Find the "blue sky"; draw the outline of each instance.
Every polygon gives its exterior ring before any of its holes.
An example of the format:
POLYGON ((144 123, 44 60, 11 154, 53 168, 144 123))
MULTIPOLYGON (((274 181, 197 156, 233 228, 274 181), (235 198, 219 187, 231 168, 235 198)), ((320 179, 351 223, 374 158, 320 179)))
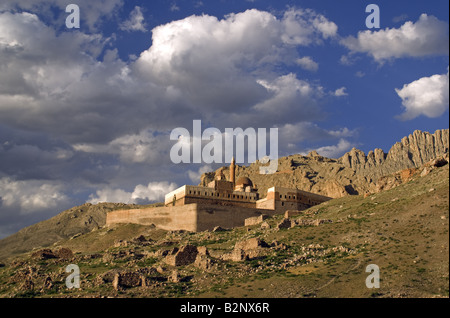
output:
POLYGON ((103 201, 139 203, 160 201, 165 193, 186 183, 197 184, 201 173, 216 168, 221 164, 172 164, 169 153, 174 143, 168 137, 173 128, 182 127, 192 130, 192 120, 200 119, 206 128, 279 128, 279 155, 305 154, 312 150, 337 159, 354 146, 366 152, 379 147, 387 152, 393 144, 417 129, 431 132, 448 127, 449 4, 447 0, 425 1, 270 1, 266 0, 238 1, 176 0, 172 1, 4 0, 0 5, 0 238, 11 234, 23 227, 50 217, 67 208, 86 202, 94 203, 103 201), (65 8, 72 2, 80 7, 80 29, 67 29, 65 8), (369 29, 366 25, 366 5, 376 3, 380 10, 380 29, 369 29))

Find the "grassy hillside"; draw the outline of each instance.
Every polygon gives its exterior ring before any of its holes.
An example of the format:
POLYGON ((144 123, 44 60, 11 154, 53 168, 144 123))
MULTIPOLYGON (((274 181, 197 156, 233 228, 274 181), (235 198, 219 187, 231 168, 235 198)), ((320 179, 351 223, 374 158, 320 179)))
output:
POLYGON ((368 196, 350 196, 333 200, 312 208, 289 220, 293 227, 280 229, 278 225, 283 221, 283 216, 266 219, 266 223, 224 231, 192 233, 181 231, 164 231, 150 226, 122 225, 112 228, 98 228, 78 237, 61 241, 49 248, 56 253, 62 248, 68 248, 74 253, 68 257, 45 258, 27 253, 0 268, 0 297, 79 297, 256 297, 260 298, 283 297, 449 297, 449 165, 435 169, 425 176, 415 175, 412 180, 393 189, 368 196), (195 263, 175 266, 169 260, 182 247, 187 245, 207 247, 208 255, 197 257, 195 263), (78 264, 81 274, 81 289, 67 289, 65 267, 69 264, 78 264), (368 289, 364 283, 368 274, 364 271, 369 263, 380 266, 380 289, 368 289), (232 260, 227 257, 238 243, 246 258, 232 260), (248 249, 248 239, 256 238, 268 244, 252 249, 248 249), (332 220, 316 226, 306 224, 312 220, 332 220), (131 280, 120 285, 120 277, 131 280), (133 283, 133 277, 138 277, 139 281, 133 283))
POLYGON ((126 209, 139 208, 140 206, 132 204, 130 205, 119 203, 101 203, 94 205, 86 202, 86 204, 69 209, 49 219, 27 227, 8 237, 0 240, 0 262, 4 262, 8 258, 31 250, 38 247, 47 247, 61 240, 68 239, 74 236, 81 235, 104 226, 106 221, 106 213, 118 209, 126 209))

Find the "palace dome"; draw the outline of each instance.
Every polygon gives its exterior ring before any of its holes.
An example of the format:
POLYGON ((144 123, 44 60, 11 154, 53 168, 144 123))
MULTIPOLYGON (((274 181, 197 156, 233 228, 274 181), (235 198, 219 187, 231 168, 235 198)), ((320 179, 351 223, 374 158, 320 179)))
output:
POLYGON ((252 188, 253 184, 252 181, 247 177, 241 177, 239 178, 238 178, 236 182, 236 186, 244 186, 242 187, 251 186, 252 188))

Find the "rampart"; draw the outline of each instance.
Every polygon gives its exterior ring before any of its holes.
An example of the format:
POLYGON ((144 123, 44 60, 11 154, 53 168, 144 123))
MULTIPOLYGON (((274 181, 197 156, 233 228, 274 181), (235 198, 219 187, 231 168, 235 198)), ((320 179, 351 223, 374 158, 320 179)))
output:
POLYGON ((263 214, 270 216, 274 215, 278 211, 267 209, 262 209, 233 206, 209 205, 193 203, 182 206, 157 207, 153 208, 124 210, 108 212, 106 220, 106 226, 123 223, 132 223, 145 225, 149 225, 153 224, 160 228, 167 230, 185 230, 195 232, 200 231, 211 230, 218 226, 225 228, 233 228, 245 225, 245 219, 252 217, 259 216, 263 214))

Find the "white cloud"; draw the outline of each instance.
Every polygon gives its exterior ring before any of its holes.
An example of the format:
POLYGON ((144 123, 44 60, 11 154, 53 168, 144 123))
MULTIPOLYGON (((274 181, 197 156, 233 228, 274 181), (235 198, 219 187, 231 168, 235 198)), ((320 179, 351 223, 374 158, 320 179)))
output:
POLYGON ((396 16, 393 18, 392 19, 393 22, 396 23, 402 22, 408 19, 408 15, 406 14, 402 14, 398 16, 396 16))
POLYGON ((353 53, 359 52, 366 53, 373 57, 376 61, 381 63, 391 58, 414 57, 419 57, 435 55, 449 55, 449 44, 448 23, 439 20, 435 17, 422 14, 417 22, 414 23, 410 21, 406 22, 399 28, 388 28, 377 31, 368 30, 359 32, 356 38, 352 36, 342 39, 341 43, 349 49, 353 53))
POLYGON ((213 168, 209 165, 205 165, 201 167, 200 167, 198 171, 197 172, 190 170, 188 170, 188 175, 190 179, 193 183, 198 184, 200 181, 202 174, 213 171, 213 168))
POLYGON ((170 8, 170 11, 174 12, 179 11, 180 11, 180 7, 176 5, 178 4, 174 3, 173 3, 170 8))
POLYGON ((100 190, 97 190, 95 195, 91 194, 88 202, 95 204, 102 202, 124 203, 129 204, 141 204, 145 202, 153 202, 157 201, 159 202, 163 200, 165 195, 166 194, 176 189, 177 185, 174 183, 164 182, 150 182, 147 186, 143 185, 137 185, 133 192, 128 192, 124 190, 120 189, 105 188, 100 190))
POLYGON ((346 87, 342 87, 338 89, 334 92, 334 95, 337 97, 345 96, 348 96, 348 93, 346 91, 346 87))
MULTIPOLYGON (((329 158, 338 158, 342 156, 342 155, 353 147, 354 147, 354 144, 344 139, 340 139, 337 145, 326 146, 315 149, 319 155, 329 158)), ((312 151, 310 150, 305 153, 312 151)))
POLYGON ((17 181, 7 177, 5 177, 0 179, 0 205, 10 209, 13 208, 17 208, 17 213, 24 214, 36 213, 44 211, 47 209, 54 208, 68 200, 67 196, 62 191, 62 186, 54 182, 34 180, 17 181))
POLYGON ((89 153, 103 153, 115 155, 118 155, 121 161, 125 163, 139 163, 156 164, 160 165, 163 161, 169 159, 169 148, 170 138, 168 133, 156 135, 153 131, 145 130, 137 134, 124 135, 113 140, 107 144, 85 143, 80 143, 73 145, 73 148, 78 151, 89 153))
POLYGON ((323 87, 310 83, 306 81, 297 79, 295 74, 291 73, 277 78, 273 81, 260 80, 257 82, 268 90, 273 96, 251 108, 258 114, 269 116, 271 121, 280 122, 286 122, 287 118, 302 118, 305 122, 319 117, 320 113, 317 101, 324 96, 323 87))
POLYGON ((0 11, 19 11, 39 12, 39 15, 45 16, 46 20, 51 21, 55 26, 60 27, 64 22, 67 15, 65 11, 66 6, 71 3, 76 3, 80 8, 82 16, 82 26, 87 26, 91 31, 95 31, 105 20, 111 18, 118 9, 123 6, 124 0, 93 1, 91 0, 78 0, 74 2, 63 0, 2 0, 0 4, 0 11))
MULTIPOLYGON (((269 12, 252 9, 241 13, 231 14, 220 20, 215 17, 206 15, 192 16, 153 28, 152 46, 141 54, 133 68, 137 72, 146 80, 158 85, 170 87, 183 97, 184 109, 192 113, 199 112, 206 120, 223 123, 223 125, 251 125, 258 119, 268 122, 265 110, 272 114, 275 100, 286 102, 275 106, 291 110, 296 113, 309 114, 316 114, 317 103, 313 104, 315 98, 321 96, 320 85, 313 85, 296 78, 292 74, 282 75, 276 65, 293 63, 298 57, 297 46, 305 46, 322 43, 326 39, 335 35, 334 23, 311 10, 289 9, 280 19, 269 12), (262 113, 249 113, 252 109, 260 110, 262 113)), ((272 122, 272 125, 291 117, 286 112, 277 114, 278 122, 272 122)), ((309 62, 308 67, 316 68, 315 61, 303 59, 301 63, 309 62)), ((310 115, 303 120, 312 119, 310 115)))
POLYGON ((312 43, 321 44, 323 39, 328 39, 336 36, 338 28, 336 24, 330 21, 323 16, 310 9, 293 9, 293 8, 285 12, 282 21, 284 33, 281 36, 285 43, 299 45, 309 45, 312 43))
POLYGON ((129 31, 140 31, 145 32, 147 31, 144 17, 140 7, 139 6, 135 6, 135 7, 131 12, 128 20, 124 21, 120 26, 119 28, 122 30, 129 31))
POLYGON ((402 100, 402 104, 405 108, 405 112, 398 117, 403 120, 410 120, 422 115, 432 118, 440 117, 449 107, 449 73, 447 68, 447 74, 438 75, 438 74, 427 77, 423 77, 413 82, 404 85, 402 89, 395 89, 398 95, 402 100))
MULTIPOLYGON (((318 82, 309 82, 292 74, 282 73, 283 65, 290 65, 300 57, 298 51, 301 46, 321 45, 325 41, 337 35, 337 26, 312 10, 290 9, 283 15, 277 17, 272 13, 254 10, 229 15, 222 19, 206 15, 190 17, 153 28, 152 46, 131 62, 121 60, 116 49, 108 46, 114 39, 98 34, 56 28, 40 15, 22 12, 20 13, 0 12, 0 131, 3 126, 11 127, 12 135, 27 133, 39 135, 37 146, 32 140, 14 142, 0 149, 9 158, 1 157, 0 178, 5 174, 38 179, 49 177, 72 182, 74 191, 91 191, 90 201, 119 201, 135 203, 162 199, 164 194, 174 188, 176 184, 155 182, 148 184, 142 169, 147 169, 153 180, 175 180, 182 183, 187 175, 196 181, 204 170, 187 172, 179 166, 169 170, 164 165, 171 165, 168 153, 172 144, 166 132, 176 127, 191 127, 193 118, 203 119, 203 123, 225 127, 280 127, 301 122, 304 128, 316 126, 310 121, 323 118, 319 108, 320 99, 324 96, 323 89, 318 82)), ((30 181, 15 183, 28 197, 23 197, 23 211, 46 206, 58 208, 65 197, 60 183, 30 181)), ((137 9, 129 21, 128 28, 141 29, 144 21, 140 19, 142 11, 137 9)), ((312 138, 338 138, 324 130, 319 135, 308 134, 312 138)), ((303 140, 306 133, 314 130, 300 130, 296 140, 303 140)), ((2 200, 3 207, 13 202, 11 194, 2 200)), ((107 2, 103 11, 113 15, 114 9, 107 2)), ((87 16, 86 1, 80 0, 80 8, 87 16)), ((49 0, 54 4, 62 5, 62 0, 49 0)), ((312 57, 308 67, 315 68, 312 57)), ((29 8, 38 8, 29 0, 29 8)), ((100 12, 96 10, 91 17, 99 16, 100 12)), ((92 26, 98 25, 93 20, 89 20, 92 26)), ((18 212, 22 210, 17 199, 18 212)))
POLYGON ((303 69, 311 71, 317 71, 319 67, 318 63, 314 61, 311 57, 307 56, 305 57, 303 57, 296 60, 296 64, 297 64, 303 68, 303 69))
MULTIPOLYGON (((268 12, 253 10, 228 15, 223 21, 208 15, 190 17, 153 28, 153 44, 134 61, 125 62, 120 59, 116 49, 106 50, 102 61, 97 59, 109 41, 100 35, 88 35, 78 32, 56 32, 45 24, 34 14, 0 12, 0 48, 7 53, 0 55, 0 65, 4 71, 0 72, 0 121, 18 127, 55 134, 71 144, 109 144, 113 140, 119 142, 108 146, 127 148, 119 138, 150 128, 159 132, 185 125, 188 117, 201 116, 204 120, 231 125, 249 126, 257 119, 268 121, 265 113, 240 116, 256 106, 272 113, 268 106, 277 100, 287 102, 283 109, 306 115, 303 120, 311 120, 318 113, 315 99, 321 96, 321 86, 280 74, 278 65, 291 63, 298 57, 297 46, 317 44, 334 34, 331 22, 310 10, 291 9, 279 18, 268 12), (267 89, 261 82, 265 82, 278 89, 267 89), (120 125, 112 125, 118 118, 122 119, 120 125)), ((132 162, 142 162, 138 154, 132 159, 123 152, 122 158, 132 162)), ((278 116, 279 124, 292 117, 286 111, 283 116, 278 116)))
POLYGON ((336 130, 327 130, 320 127, 316 124, 309 122, 299 122, 301 123, 290 124, 286 124, 280 127, 279 128, 279 144, 280 152, 286 151, 286 154, 290 154, 294 152, 300 153, 305 155, 313 149, 305 151, 300 146, 302 142, 307 141, 313 142, 327 140, 331 141, 339 139, 340 140, 344 140, 340 143, 340 147, 334 146, 330 146, 319 149, 322 151, 328 151, 328 154, 333 154, 338 153, 347 145, 343 142, 349 142, 343 139, 353 137, 358 133, 354 130, 351 130, 346 127, 336 130), (331 153, 334 148, 335 152, 331 153))

